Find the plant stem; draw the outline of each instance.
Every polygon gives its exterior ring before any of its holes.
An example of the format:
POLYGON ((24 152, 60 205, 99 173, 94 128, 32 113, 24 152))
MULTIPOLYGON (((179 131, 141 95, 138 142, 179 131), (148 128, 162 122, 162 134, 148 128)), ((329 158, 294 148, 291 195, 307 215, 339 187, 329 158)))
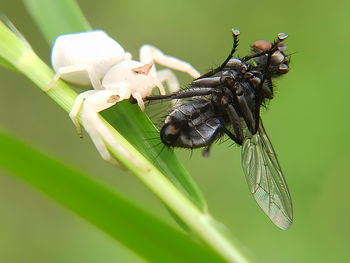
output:
MULTIPOLYGON (((169 208, 179 217, 180 217, 187 226, 202 239, 205 243, 229 262, 249 262, 247 258, 238 250, 232 242, 232 240, 228 240, 217 228, 213 222, 214 222, 209 213, 202 212, 187 198, 162 174, 155 168, 137 151, 128 147, 133 157, 150 169, 147 171, 137 166, 133 165, 130 166, 130 161, 123 156, 119 156, 119 161, 124 165, 140 180, 169 208)), ((105 121, 105 125, 109 128, 110 132, 116 135, 115 130, 109 123, 105 121)), ((128 141, 122 142, 120 140, 126 140, 122 137, 118 139, 121 144, 128 144, 128 141)), ((110 151, 116 155, 113 148, 111 146, 110 151)))

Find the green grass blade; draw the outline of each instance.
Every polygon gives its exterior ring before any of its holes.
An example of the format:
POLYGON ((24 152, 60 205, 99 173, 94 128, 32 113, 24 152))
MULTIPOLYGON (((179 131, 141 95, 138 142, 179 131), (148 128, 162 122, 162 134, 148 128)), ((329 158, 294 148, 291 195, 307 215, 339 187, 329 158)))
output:
POLYGON ((90 222, 143 257, 151 262, 224 262, 220 258, 208 249, 200 246, 192 241, 186 236, 180 233, 144 211, 119 195, 87 176, 35 149, 21 142, 0 130, 0 167, 6 170, 32 185, 52 198, 90 222))
MULTIPOLYGON (((155 147, 156 142, 149 139, 159 133, 146 115, 141 113, 138 107, 129 103, 121 103, 115 107, 102 112, 102 116, 115 128, 154 165, 175 184, 177 188, 183 192, 195 205, 203 211, 206 211, 207 205, 204 197, 192 178, 177 159, 172 150, 164 149, 160 155, 161 147, 155 147)), ((69 32, 89 31, 90 27, 81 13, 75 2, 69 0, 59 1, 49 0, 51 1, 41 0, 25 0, 26 6, 30 13, 36 21, 48 42, 52 44, 56 36, 69 32)))
POLYGON ((1 66, 6 68, 12 70, 16 71, 15 67, 14 67, 4 59, 0 58, 0 64, 1 66))

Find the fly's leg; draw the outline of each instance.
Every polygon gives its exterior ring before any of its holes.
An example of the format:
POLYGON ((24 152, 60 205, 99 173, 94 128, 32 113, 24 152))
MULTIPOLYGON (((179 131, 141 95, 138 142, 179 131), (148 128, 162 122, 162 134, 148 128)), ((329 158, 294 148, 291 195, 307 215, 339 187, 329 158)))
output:
POLYGON ((178 92, 167 95, 162 96, 164 95, 146 97, 144 100, 145 101, 157 100, 168 99, 178 99, 189 98, 197 96, 204 96, 212 94, 213 90, 215 90, 214 88, 210 87, 192 87, 194 88, 190 88, 178 91, 178 92))
MULTIPOLYGON (((253 112, 256 108, 259 113, 259 106, 248 104, 244 90, 244 88, 240 83, 236 82, 235 82, 233 78, 227 77, 225 81, 226 81, 226 86, 232 90, 234 90, 239 109, 237 110, 242 113, 241 114, 246 123, 251 134, 255 134, 257 131, 259 119, 259 114, 258 117, 254 116, 253 112)), ((242 124, 238 125, 236 114, 238 116, 236 109, 231 105, 233 104, 228 104, 227 107, 230 114, 229 117, 236 117, 230 121, 233 123, 233 127, 237 127, 242 126, 240 125, 242 124)), ((243 141, 243 140, 240 144, 241 145, 243 141)))
POLYGON ((225 84, 235 82, 230 74, 223 74, 220 76, 210 77, 200 78, 192 81, 191 86, 194 87, 215 87, 222 84, 225 84))
POLYGON ((199 78, 201 79, 202 78, 209 77, 217 73, 218 72, 222 71, 224 67, 225 67, 228 62, 232 57, 236 50, 238 46, 238 41, 239 43, 238 37, 240 33, 240 31, 236 29, 232 28, 233 41, 233 45, 230 53, 223 63, 217 68, 214 69, 205 74, 200 76, 199 78))
POLYGON ((212 145, 213 144, 208 145, 202 152, 202 156, 206 158, 208 158, 210 155, 210 149, 212 145))
POLYGON ((243 129, 241 121, 239 116, 236 110, 233 106, 234 105, 228 105, 227 108, 227 113, 231 123, 232 123, 232 127, 234 131, 235 135, 233 134, 223 126, 223 130, 233 141, 239 145, 242 145, 244 138, 243 133, 243 129))
POLYGON ((257 130, 258 126, 258 121, 259 119, 254 118, 254 116, 250 106, 247 102, 244 95, 237 95, 237 99, 240 110, 245 121, 248 127, 249 131, 253 134, 255 134, 257 130))

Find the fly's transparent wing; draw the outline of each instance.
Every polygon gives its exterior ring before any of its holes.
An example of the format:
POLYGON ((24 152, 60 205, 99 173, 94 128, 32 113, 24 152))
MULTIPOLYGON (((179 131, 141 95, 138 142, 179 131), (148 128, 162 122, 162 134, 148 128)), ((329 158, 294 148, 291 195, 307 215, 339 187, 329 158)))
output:
POLYGON ((289 191, 278 161, 272 145, 266 133, 261 120, 260 119, 259 129, 257 133, 244 141, 242 149, 242 165, 249 188, 255 199, 264 212, 268 215, 275 225, 284 230, 290 229, 293 219, 292 203, 289 191))

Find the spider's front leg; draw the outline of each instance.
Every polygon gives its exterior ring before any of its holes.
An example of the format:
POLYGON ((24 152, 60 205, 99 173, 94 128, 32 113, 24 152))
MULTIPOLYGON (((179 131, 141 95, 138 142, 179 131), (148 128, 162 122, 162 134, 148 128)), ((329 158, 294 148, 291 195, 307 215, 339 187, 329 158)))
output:
POLYGON ((77 96, 75 100, 72 108, 70 112, 69 111, 69 116, 76 127, 78 135, 81 139, 83 137, 82 134, 82 130, 78 120, 78 116, 80 112, 84 102, 87 97, 96 92, 95 90, 88 90, 88 91, 81 93, 77 96))
POLYGON ((169 69, 162 69, 164 70, 159 70, 157 73, 157 77, 161 83, 166 82, 170 93, 172 93, 176 92, 180 90, 180 85, 178 80, 174 73, 169 69))
MULTIPOLYGON (((146 63, 152 61, 168 68, 175 70, 184 72, 188 74, 195 79, 199 77, 200 73, 189 63, 185 61, 179 59, 165 54, 157 48, 153 46, 149 45, 143 45, 140 49, 140 63, 146 63)), ((172 71, 168 69, 164 69, 157 72, 158 79, 162 82, 166 82, 170 91, 171 92, 175 92, 179 90, 179 83, 175 75, 172 71)))
POLYGON ((119 164, 111 155, 107 147, 107 145, 120 154, 124 156, 138 166, 147 169, 138 160, 134 158, 128 150, 118 142, 105 124, 101 119, 98 113, 114 105, 118 102, 130 98, 130 89, 123 87, 118 90, 110 90, 90 91, 80 94, 77 98, 69 115, 79 130, 79 125, 77 121, 77 116, 81 110, 81 121, 85 129, 90 136, 95 146, 102 157, 104 159, 114 164, 119 164))

